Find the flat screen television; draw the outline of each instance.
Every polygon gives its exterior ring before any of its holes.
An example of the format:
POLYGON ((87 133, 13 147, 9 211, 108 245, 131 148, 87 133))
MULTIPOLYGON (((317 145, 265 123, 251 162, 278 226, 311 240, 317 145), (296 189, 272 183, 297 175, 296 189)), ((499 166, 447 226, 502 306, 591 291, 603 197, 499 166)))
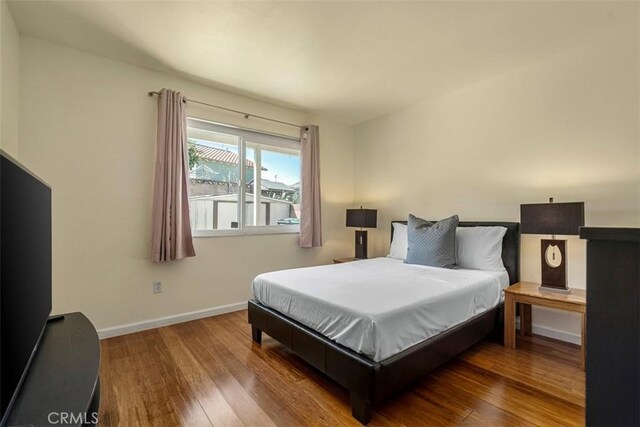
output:
POLYGON ((52 308, 51 295, 52 266, 51 261, 51 190, 49 186, 0 150, 0 421, 2 425, 19 390, 40 341, 52 308))

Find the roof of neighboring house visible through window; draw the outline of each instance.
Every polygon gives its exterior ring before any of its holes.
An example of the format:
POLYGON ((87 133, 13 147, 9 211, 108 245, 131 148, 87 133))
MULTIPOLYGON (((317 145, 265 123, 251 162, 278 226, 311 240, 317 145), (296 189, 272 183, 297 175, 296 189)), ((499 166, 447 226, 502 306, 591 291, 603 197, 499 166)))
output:
MULTIPOLYGON (((239 157, 237 153, 219 148, 205 146, 203 145, 189 143, 195 146, 198 157, 205 160, 220 163, 236 165, 239 163, 239 157)), ((248 159, 247 158, 246 163, 247 168, 254 168, 254 162, 248 159)), ((266 171, 267 169, 263 167, 262 170, 266 171)))
MULTIPOLYGON (((297 189, 281 182, 273 181, 265 179, 261 179, 261 186, 262 190, 269 190, 284 191, 295 192, 297 189)), ((253 180, 249 181, 249 185, 253 185, 253 180)))

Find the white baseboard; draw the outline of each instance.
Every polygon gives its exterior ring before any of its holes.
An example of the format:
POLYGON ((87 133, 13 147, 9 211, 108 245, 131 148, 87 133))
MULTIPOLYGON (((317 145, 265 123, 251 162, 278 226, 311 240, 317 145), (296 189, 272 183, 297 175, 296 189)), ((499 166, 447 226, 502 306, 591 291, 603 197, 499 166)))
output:
MULTIPOLYGON (((101 329, 97 331, 100 339, 108 338, 137 332, 180 323, 242 310, 247 308, 247 301, 185 313, 168 316, 130 324, 101 329)), ((533 323, 532 328, 534 334, 560 340, 574 344, 581 345, 581 335, 533 323)), ((516 318, 516 327, 519 328, 520 318, 516 318)))
POLYGON ((163 317, 124 325, 101 329, 97 331, 100 339, 108 338, 137 332, 169 325, 180 323, 242 310, 247 308, 247 301, 221 306, 180 314, 163 317))
MULTIPOLYGON (((546 326, 538 325, 534 323, 532 325, 532 330, 533 334, 555 339, 567 342, 578 345, 581 345, 581 335, 570 332, 557 329, 546 326)), ((520 322, 519 316, 516 320, 516 326, 519 330, 520 322)))

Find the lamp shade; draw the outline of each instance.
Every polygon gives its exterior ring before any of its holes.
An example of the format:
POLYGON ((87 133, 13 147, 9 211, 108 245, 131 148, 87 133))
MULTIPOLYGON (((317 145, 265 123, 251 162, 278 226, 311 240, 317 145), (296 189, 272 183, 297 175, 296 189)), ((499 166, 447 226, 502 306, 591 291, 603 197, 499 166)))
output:
POLYGON ((377 228, 377 210, 373 209, 365 209, 361 208, 359 209, 346 209, 346 226, 349 227, 372 228, 377 228))
POLYGON ((555 203, 521 204, 520 221, 521 221, 520 230, 521 234, 539 234, 562 235, 579 235, 579 227, 584 226, 584 202, 571 202, 569 203, 555 203))

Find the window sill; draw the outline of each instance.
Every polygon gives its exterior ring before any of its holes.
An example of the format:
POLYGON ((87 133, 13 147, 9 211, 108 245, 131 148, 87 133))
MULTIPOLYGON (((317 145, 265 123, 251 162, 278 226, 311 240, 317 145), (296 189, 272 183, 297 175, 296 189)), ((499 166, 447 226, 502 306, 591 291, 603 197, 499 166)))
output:
POLYGON ((271 226, 267 227, 251 227, 239 230, 233 230, 229 229, 225 230, 193 230, 192 234, 194 238, 221 237, 244 236, 264 235, 285 234, 299 234, 300 230, 299 226, 271 226))

